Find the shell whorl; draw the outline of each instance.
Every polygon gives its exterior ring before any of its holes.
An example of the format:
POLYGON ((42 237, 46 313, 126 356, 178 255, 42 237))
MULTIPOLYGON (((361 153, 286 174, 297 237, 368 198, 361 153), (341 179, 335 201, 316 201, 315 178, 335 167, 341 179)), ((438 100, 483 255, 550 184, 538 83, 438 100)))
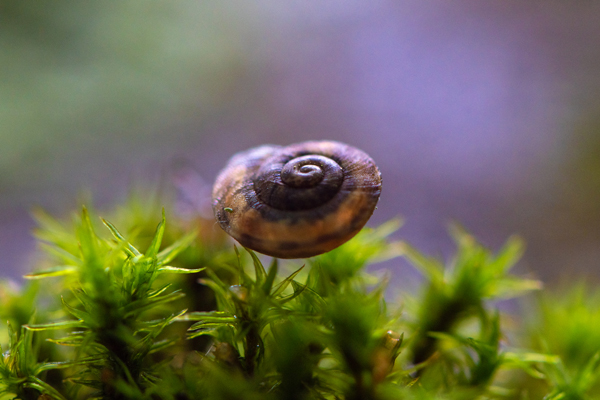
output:
POLYGON ((262 253, 281 258, 300 258, 309 257, 326 252, 342 244, 358 233, 370 217, 377 203, 381 189, 381 175, 371 158, 360 150, 338 142, 323 141, 319 142, 306 142, 284 147, 265 145, 236 154, 217 178, 213 190, 213 208, 217 220, 222 228, 244 246, 262 253))
POLYGON ((283 154, 269 159, 259 169, 253 180, 255 192, 262 202, 278 210, 292 211, 309 210, 319 206, 332 199, 339 191, 344 179, 343 171, 340 165, 330 158, 320 155, 308 155, 290 158, 294 155, 283 154))

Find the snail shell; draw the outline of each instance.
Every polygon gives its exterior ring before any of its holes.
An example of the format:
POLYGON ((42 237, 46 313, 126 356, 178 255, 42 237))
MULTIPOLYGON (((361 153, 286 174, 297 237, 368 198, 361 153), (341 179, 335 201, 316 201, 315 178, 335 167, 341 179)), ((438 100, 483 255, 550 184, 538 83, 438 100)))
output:
POLYGON ((365 152, 342 143, 331 141, 310 141, 284 147, 269 145, 260 146, 234 155, 217 178, 213 190, 213 208, 217 221, 225 231, 244 246, 264 254, 281 258, 302 258, 314 256, 331 250, 346 242, 361 230, 374 211, 381 192, 381 174, 373 161, 365 152))

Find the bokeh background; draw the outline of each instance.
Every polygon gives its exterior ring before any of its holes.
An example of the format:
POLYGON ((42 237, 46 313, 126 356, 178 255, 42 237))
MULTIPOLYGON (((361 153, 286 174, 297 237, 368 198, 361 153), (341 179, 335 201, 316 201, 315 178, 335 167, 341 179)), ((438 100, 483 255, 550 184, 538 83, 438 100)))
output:
MULTIPOLYGON (((186 164, 209 184, 233 153, 263 143, 287 144, 310 139, 338 139, 363 149, 378 162, 384 178, 384 191, 371 223, 375 225, 400 214, 407 221, 397 236, 432 254, 449 255, 453 246, 447 234, 448 221, 458 221, 495 250, 514 232, 524 237, 529 247, 520 268, 551 282, 584 274, 593 280, 600 272, 600 2, 551 0, 539 1, 347 0, 119 2, 4 0, 0 4, 0 264, 3 276, 16 279, 29 268, 35 244, 31 231, 35 225, 29 210, 38 205, 59 216, 77 207, 78 194, 86 189, 101 208, 122 200, 133 183, 169 179, 174 165, 186 164)), ((406 282, 407 267, 400 262, 390 265, 395 283, 406 282)))

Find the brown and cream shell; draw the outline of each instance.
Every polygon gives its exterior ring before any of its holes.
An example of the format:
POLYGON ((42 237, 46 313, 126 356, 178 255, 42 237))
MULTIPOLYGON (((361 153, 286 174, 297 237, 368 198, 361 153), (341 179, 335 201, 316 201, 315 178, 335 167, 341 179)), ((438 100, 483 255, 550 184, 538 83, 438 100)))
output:
POLYGON ((343 143, 331 141, 310 141, 284 147, 271 145, 260 146, 234 155, 217 178, 213 190, 213 208, 217 221, 225 231, 244 246, 261 253, 280 258, 304 258, 324 253, 341 245, 358 233, 373 213, 381 193, 381 175, 373 160, 364 152, 343 143))

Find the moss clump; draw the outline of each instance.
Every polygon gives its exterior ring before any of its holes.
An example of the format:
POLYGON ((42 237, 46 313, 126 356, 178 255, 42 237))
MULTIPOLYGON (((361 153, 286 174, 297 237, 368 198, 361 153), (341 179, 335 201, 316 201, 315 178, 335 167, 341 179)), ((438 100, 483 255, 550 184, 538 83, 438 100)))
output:
POLYGON ((3 356, 0 360, 0 390, 3 398, 40 399, 384 399, 591 399, 599 397, 600 343, 597 339, 597 293, 582 287, 560 294, 547 294, 538 281, 520 278, 509 273, 523 252, 523 242, 513 237, 495 254, 458 226, 450 229, 458 250, 448 264, 422 254, 408 244, 388 239, 400 224, 394 220, 375 229, 366 228, 350 242, 326 254, 308 260, 308 265, 272 259, 267 266, 253 251, 233 247, 209 219, 196 218, 191 232, 189 220, 166 219, 159 211, 138 199, 107 214, 114 224, 85 209, 68 223, 37 212, 40 226, 36 233, 46 251, 37 270, 27 275, 28 281, 19 291, 7 284, 0 287, 0 315, 10 323, 2 330, 3 356), (400 256, 408 259, 425 277, 420 291, 404 295, 403 305, 385 300, 386 280, 373 277, 364 271, 368 264, 400 256), (498 311, 497 300, 538 292, 522 316, 507 316, 498 311))

